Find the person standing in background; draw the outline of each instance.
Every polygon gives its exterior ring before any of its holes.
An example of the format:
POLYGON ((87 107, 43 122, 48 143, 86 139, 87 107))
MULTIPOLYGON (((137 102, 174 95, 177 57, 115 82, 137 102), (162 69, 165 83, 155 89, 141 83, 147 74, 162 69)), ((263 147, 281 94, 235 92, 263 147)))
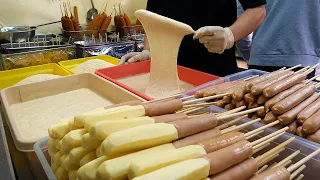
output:
MULTIPOLYGON (((319 63, 320 57, 320 0, 306 0, 302 1, 294 0, 267 0, 266 11, 267 9, 267 16, 264 22, 257 31, 254 36, 249 64, 249 68, 262 70, 271 72, 284 67, 291 67, 301 63, 303 67, 312 66, 319 63)), ((309 77, 314 76, 315 70, 314 72, 309 77)))
MULTIPOLYGON (((147 10, 184 23, 189 25, 196 31, 194 35, 185 36, 180 47, 178 57, 178 65, 184 66, 190 68, 200 71, 220 76, 229 75, 238 71, 235 54, 235 48, 234 43, 247 35, 256 29, 263 21, 265 17, 265 0, 239 0, 245 9, 244 13, 237 19, 236 0, 204 0, 200 1, 192 0, 179 1, 165 0, 148 0, 147 6, 147 10)), ((138 62, 136 61, 150 60, 150 50, 146 36, 145 41, 145 48, 143 52, 135 52, 127 54, 121 58, 120 64, 138 62)))
MULTIPOLYGON (((243 60, 248 63, 249 61, 251 48, 252 42, 252 37, 253 33, 250 33, 249 35, 243 38, 236 42, 236 46, 237 48, 241 53, 243 57, 243 60)), ((244 10, 239 0, 237 0, 237 14, 238 18, 244 11, 244 10)))

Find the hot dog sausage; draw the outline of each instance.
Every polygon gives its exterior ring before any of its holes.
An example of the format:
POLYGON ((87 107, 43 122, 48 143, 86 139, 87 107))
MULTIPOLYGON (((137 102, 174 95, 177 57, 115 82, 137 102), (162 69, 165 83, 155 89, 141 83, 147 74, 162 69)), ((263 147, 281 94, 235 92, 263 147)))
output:
POLYGON ((235 105, 231 104, 228 104, 223 108, 228 111, 236 108, 235 105))
POLYGON ((303 87, 305 87, 305 84, 298 84, 294 86, 289 89, 284 91, 280 93, 268 100, 265 104, 265 109, 266 109, 268 113, 269 111, 276 103, 280 101, 297 91, 303 87))
POLYGON ((132 100, 134 101, 129 101, 121 103, 108 106, 103 109, 109 109, 117 107, 120 107, 126 105, 133 106, 140 105, 143 103, 139 100, 132 100))
POLYGON ((233 82, 235 83, 230 83, 229 86, 226 86, 222 88, 215 89, 211 89, 207 91, 204 93, 204 97, 211 96, 217 94, 227 93, 228 92, 233 93, 234 91, 235 90, 246 83, 245 82, 244 80, 239 80, 237 81, 233 82))
POLYGON ((237 108, 243 106, 248 106, 248 103, 243 100, 242 100, 238 102, 237 101, 236 106, 237 108))
POLYGON ((108 28, 111 22, 112 18, 111 16, 107 16, 105 20, 103 22, 100 29, 101 29, 100 33, 101 33, 105 32, 108 28))
POLYGON ((266 98, 262 95, 258 96, 257 100, 257 104, 260 105, 262 105, 266 103, 268 99, 266 98))
POLYGON ((311 134, 317 131, 320 127, 320 110, 318 110, 318 111, 305 121, 302 126, 304 132, 308 133, 306 134, 311 134))
POLYGON ((246 92, 244 85, 243 87, 241 87, 235 90, 232 94, 232 98, 238 101, 242 100, 243 99, 246 92))
POLYGON ((252 121, 253 120, 260 118, 257 114, 258 113, 254 113, 251 117, 252 121))
POLYGON ((244 161, 238 164, 231 167, 226 170, 219 173, 210 177, 211 180, 246 180, 248 179, 255 174, 258 170, 258 163, 253 158, 249 158, 244 161))
POLYGON ((266 114, 266 110, 264 109, 259 110, 257 111, 257 115, 260 117, 265 117, 266 114))
POLYGON ((253 85, 250 90, 251 94, 255 95, 259 95, 262 94, 263 90, 268 87, 275 83, 288 77, 294 74, 294 72, 292 71, 284 71, 278 74, 278 75, 263 82, 253 85))
POLYGON ((183 113, 176 113, 172 114, 168 114, 159 116, 153 116, 152 119, 155 119, 153 120, 157 123, 163 123, 170 122, 174 121, 188 118, 187 114, 183 113))
POLYGON ((297 115, 297 119, 300 124, 302 124, 305 120, 313 115, 316 111, 320 109, 320 98, 317 99, 317 100, 308 106, 304 109, 297 115))
POLYGON ((263 90, 263 95, 268 98, 270 98, 279 93, 295 85, 300 83, 302 81, 306 79, 307 75, 304 73, 297 73, 278 82, 268 87, 263 90))
POLYGON ((75 31, 74 26, 72 20, 68 17, 66 18, 65 19, 66 27, 68 31, 75 31))
POLYGON ((265 116, 262 122, 266 123, 270 123, 276 121, 277 119, 277 115, 276 115, 272 112, 268 112, 265 116))
POLYGON ((209 174, 212 175, 216 174, 223 171, 232 166, 241 162, 251 156, 253 152, 253 149, 249 141, 241 140, 243 141, 238 142, 227 147, 211 153, 207 154, 204 158, 208 160, 210 164, 210 170, 209 174))
POLYGON ((207 91, 220 89, 233 86, 233 84, 235 84, 239 82, 237 81, 229 81, 231 82, 227 82, 211 86, 205 88, 197 91, 195 92, 195 96, 196 98, 200 98, 203 97, 205 92, 207 91))
POLYGON ((289 128, 287 131, 287 132, 292 134, 296 134, 297 129, 297 125, 298 126, 296 121, 294 121, 288 126, 289 128))
POLYGON ((222 100, 224 104, 226 104, 231 103, 232 99, 230 96, 224 96, 222 100))
POLYGON ((256 96, 252 95, 254 94, 248 93, 246 95, 245 93, 244 100, 249 104, 251 104, 255 102, 256 100, 256 96))
POLYGON ((275 71, 271 73, 265 74, 261 76, 255 78, 248 81, 245 86, 246 90, 246 92, 250 92, 252 86, 256 84, 260 83, 276 76, 284 71, 285 70, 280 69, 280 70, 275 71))
POLYGON ((320 144, 320 130, 319 130, 314 133, 307 136, 308 141, 309 140, 320 144))
POLYGON ((304 132, 302 126, 299 126, 297 129, 296 134, 301 137, 306 138, 307 137, 307 133, 304 132))
POLYGON ((182 109, 183 107, 182 101, 179 99, 172 99, 174 100, 169 100, 157 102, 141 104, 144 106, 146 112, 146 116, 157 116, 174 113, 177 111, 182 109))
POLYGON ((251 180, 290 180, 290 174, 285 167, 278 167, 270 169, 269 169, 257 175, 249 179, 251 180))
POLYGON ((131 22, 130 19, 126 13, 125 12, 123 16, 126 23, 126 26, 131 26, 131 22))
POLYGON ((208 154, 209 153, 214 152, 236 143, 237 142, 244 140, 245 140, 245 137, 243 133, 237 132, 231 132, 220 136, 205 140, 198 143, 197 144, 202 146, 208 154))
POLYGON ((205 132, 198 133, 194 135, 183 138, 173 142, 172 144, 177 148, 184 147, 188 145, 194 145, 198 143, 199 142, 216 137, 221 135, 221 131, 217 129, 210 129, 212 130, 203 131, 205 132))
POLYGON ((76 31, 80 31, 80 26, 78 22, 78 20, 77 22, 75 18, 72 18, 72 20, 75 32, 76 31))
POLYGON ((223 100, 219 100, 215 102, 215 106, 217 106, 223 108, 224 107, 226 103, 223 102, 223 100))
POLYGON ((238 101, 237 101, 234 99, 232 99, 231 104, 236 105, 238 101))
POLYGON ((272 112, 276 114, 282 114, 288 111, 293 108, 306 99, 314 93, 316 89, 314 85, 310 84, 294 93, 277 103, 272 107, 272 112))
POLYGON ((101 14, 97 16, 95 22, 92 27, 92 30, 99 30, 102 24, 104 19, 104 15, 102 14, 101 14))
POLYGON ((294 108, 279 116, 278 119, 280 120, 280 124, 285 125, 289 124, 295 120, 299 112, 300 112, 306 107, 316 100, 319 96, 319 94, 318 93, 314 93, 314 94, 295 107, 294 108))
POLYGON ((258 108, 256 107, 260 106, 256 103, 253 103, 248 105, 248 109, 258 108))
POLYGON ((176 128, 177 129, 179 138, 183 138, 200 132, 214 128, 218 123, 217 117, 213 114, 208 114, 200 116, 191 118, 169 122, 169 124, 173 124, 176 128))

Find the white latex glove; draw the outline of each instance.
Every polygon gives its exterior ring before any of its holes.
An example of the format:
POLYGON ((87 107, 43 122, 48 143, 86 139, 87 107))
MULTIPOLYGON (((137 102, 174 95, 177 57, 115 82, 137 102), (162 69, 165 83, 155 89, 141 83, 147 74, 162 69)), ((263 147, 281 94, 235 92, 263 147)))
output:
POLYGON ((223 28, 219 26, 207 26, 199 29, 195 32, 194 39, 199 39, 199 42, 205 46, 208 50, 209 52, 221 54, 226 50, 224 49, 229 49, 233 47, 234 43, 234 36, 232 32, 229 28, 223 28))
POLYGON ((144 50, 141 52, 132 52, 127 54, 122 57, 119 63, 120 64, 132 63, 141 61, 150 60, 151 56, 150 52, 148 50, 144 50))

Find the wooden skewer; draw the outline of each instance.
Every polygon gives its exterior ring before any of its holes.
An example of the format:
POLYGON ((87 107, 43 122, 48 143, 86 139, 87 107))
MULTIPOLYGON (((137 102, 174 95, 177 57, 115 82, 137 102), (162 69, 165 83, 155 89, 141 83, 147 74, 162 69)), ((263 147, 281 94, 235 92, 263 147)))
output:
POLYGON ((290 68, 286 69, 286 71, 292 70, 301 66, 301 64, 294 66, 290 68))
POLYGON ((243 119, 248 117, 248 115, 244 115, 231 121, 225 123, 216 127, 216 129, 220 129, 219 130, 227 128, 228 126, 242 120, 243 119))
POLYGON ((270 138, 274 137, 274 136, 284 132, 290 128, 286 127, 284 128, 283 128, 270 134, 266 136, 251 143, 254 146, 268 140, 270 138))
POLYGON ((320 83, 319 83, 314 86, 318 89, 320 87, 320 83))
POLYGON ((189 114, 200 110, 205 108, 207 107, 199 107, 195 108, 191 110, 186 111, 184 112, 185 114, 189 114))
POLYGON ((268 165, 265 165, 259 169, 256 173, 257 174, 259 174, 264 171, 268 168, 268 165))
POLYGON ((247 108, 245 107, 247 106, 241 106, 241 107, 233 109, 234 110, 227 111, 219 114, 216 116, 222 116, 231 114, 239 112, 247 108))
POLYGON ((286 162, 292 159, 300 153, 299 149, 298 151, 296 151, 284 159, 274 166, 275 167, 283 166, 286 162))
POLYGON ((304 164, 309 160, 311 159, 319 153, 320 153, 320 148, 318 149, 304 158, 298 162, 296 163, 292 166, 286 169, 290 172, 292 172, 299 167, 304 164))
POLYGON ((249 140, 254 137, 258 136, 258 135, 263 133, 265 131, 263 130, 260 131, 256 133, 246 137, 246 140, 249 140))
POLYGON ((190 95, 192 96, 189 96, 181 98, 182 101, 192 98, 194 98, 194 95, 190 95))
POLYGON ((187 108, 194 107, 206 106, 210 106, 216 104, 216 102, 212 102, 210 103, 202 103, 196 104, 186 105, 183 107, 187 108))
POLYGON ((188 118, 191 118, 201 116, 207 114, 211 114, 208 112, 199 112, 197 113, 192 113, 188 115, 188 118))
POLYGON ((257 149, 265 144, 269 143, 278 138, 284 134, 286 133, 284 132, 283 132, 279 134, 270 138, 263 142, 258 144, 252 143, 251 144, 253 147, 253 149, 257 149))
POLYGON ((282 149, 280 149, 276 152, 275 153, 275 154, 267 158, 262 161, 260 167, 268 163, 273 160, 280 155, 278 154, 285 150, 283 147, 282 149))
POLYGON ((224 96, 230 95, 230 93, 223 93, 225 94, 220 94, 212 96, 210 96, 206 97, 193 100, 183 102, 184 105, 190 104, 203 101, 210 100, 223 97, 224 96))
POLYGON ((232 127, 234 128, 229 128, 225 130, 223 130, 221 131, 223 135, 224 134, 231 132, 240 130, 253 124, 257 122, 261 121, 261 118, 258 118, 258 119, 250 121, 246 123, 242 124, 238 126, 232 127))
POLYGON ((239 116, 240 116, 251 113, 258 111, 262 109, 264 109, 264 107, 259 107, 255 108, 248 110, 240 112, 235 113, 233 114, 225 115, 217 117, 217 120, 223 120, 234 117, 239 116))
POLYGON ((246 81, 250 80, 259 76, 260 75, 255 75, 244 79, 244 81, 246 81))
POLYGON ((301 175, 297 178, 295 179, 297 180, 301 180, 305 177, 304 176, 303 174, 299 174, 301 175))
POLYGON ((260 161, 262 160, 269 156, 278 150, 283 148, 287 145, 295 140, 295 138, 293 137, 284 142, 280 144, 276 147, 262 155, 256 158, 257 163, 258 162, 262 162, 260 161))
POLYGON ((178 94, 177 94, 170 96, 157 99, 145 102, 147 103, 151 103, 160 101, 169 99, 173 99, 177 98, 182 97, 182 94, 180 93, 178 94))
POLYGON ((272 169, 277 163, 278 162, 275 162, 271 165, 270 165, 268 169, 272 169))
POLYGON ((317 64, 311 67, 311 69, 316 69, 320 64, 320 63, 317 63, 317 64))
POLYGON ((99 36, 100 44, 104 43, 103 42, 101 34, 99 32, 99 36))
POLYGON ((319 74, 315 76, 310 79, 309 79, 305 82, 306 84, 310 82, 319 77, 320 77, 320 74, 319 74))
POLYGON ((223 134, 229 133, 227 132, 230 128, 231 129, 238 126, 234 125, 233 126, 226 128, 220 131, 222 135, 223 134))
POLYGON ((196 109, 198 107, 191 107, 189 108, 185 108, 181 110, 176 112, 177 113, 184 113, 186 111, 196 109))
POLYGON ((306 168, 306 165, 303 165, 300 167, 295 171, 291 174, 290 179, 291 180, 293 179, 299 174, 306 168))
POLYGON ((287 166, 291 165, 292 161, 293 160, 291 160, 287 161, 284 165, 283 163, 283 167, 287 167, 287 166))
POLYGON ((262 146, 254 150, 253 153, 254 154, 262 150, 263 149, 264 149, 270 145, 270 143, 266 143, 268 144, 265 144, 262 146))
POLYGON ((246 136, 249 136, 256 133, 269 127, 271 127, 279 123, 281 121, 275 121, 271 123, 266 125, 254 130, 247 133, 246 132, 246 136))
POLYGON ((92 35, 92 44, 95 44, 95 38, 93 34, 92 35))
POLYGON ((309 66, 307 66, 295 72, 295 74, 302 72, 304 72, 309 68, 311 67, 309 66))
POLYGON ((108 37, 106 32, 105 34, 106 44, 108 41, 108 37))
POLYGON ((315 69, 310 69, 306 71, 305 74, 307 74, 307 75, 313 72, 315 69))
POLYGON ((10 37, 10 43, 12 49, 13 47, 13 40, 11 35, 10 37))

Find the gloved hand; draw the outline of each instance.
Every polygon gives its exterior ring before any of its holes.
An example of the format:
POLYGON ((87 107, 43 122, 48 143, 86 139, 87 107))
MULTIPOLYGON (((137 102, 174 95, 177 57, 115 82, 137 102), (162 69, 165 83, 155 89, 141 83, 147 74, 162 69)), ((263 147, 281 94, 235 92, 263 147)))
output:
POLYGON ((119 65, 127 63, 132 63, 146 60, 150 60, 151 56, 150 52, 148 50, 144 50, 141 52, 132 52, 127 54, 122 57, 119 63, 119 65))
POLYGON ((226 50, 224 49, 229 49, 233 47, 234 43, 234 36, 232 32, 229 28, 223 28, 219 26, 207 26, 199 29, 195 32, 194 39, 199 39, 199 42, 203 44, 207 48, 209 52, 221 54, 226 50))

